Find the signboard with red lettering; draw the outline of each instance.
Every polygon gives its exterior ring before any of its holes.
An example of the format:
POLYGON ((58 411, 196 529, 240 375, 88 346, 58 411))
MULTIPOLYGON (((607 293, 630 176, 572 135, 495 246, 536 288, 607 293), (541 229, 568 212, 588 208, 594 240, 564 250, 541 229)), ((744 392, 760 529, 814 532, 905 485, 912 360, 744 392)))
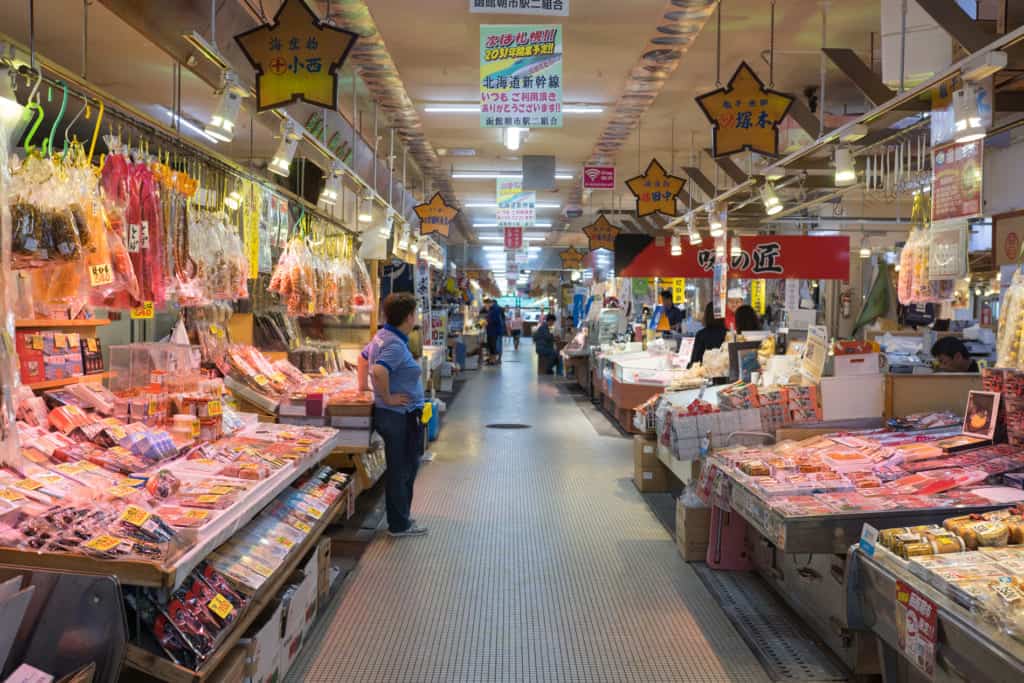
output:
MULTIPOLYGON (((741 253, 729 257, 728 279, 823 279, 848 280, 850 267, 849 236, 836 236, 764 235, 740 237, 741 253)), ((620 277, 661 277, 712 278, 716 259, 714 240, 706 238, 700 246, 684 246, 682 256, 671 256, 669 240, 646 235, 620 234, 615 241, 615 274, 620 277)))
POLYGON ((480 25, 480 59, 481 127, 562 128, 562 25, 480 25))
POLYGON ((583 170, 583 177, 584 189, 596 190, 615 189, 615 166, 594 166, 586 165, 583 170))
POLYGON ((504 245, 506 250, 517 250, 523 247, 523 227, 504 227, 504 245))
POLYGON ((930 678, 934 677, 935 672, 938 610, 935 604, 908 584, 898 580, 896 580, 896 625, 899 646, 904 656, 918 669, 930 678))
POLYGON ((932 221, 936 222, 952 218, 971 217, 982 215, 982 186, 984 141, 957 143, 934 149, 932 153, 933 172, 932 181, 932 221))

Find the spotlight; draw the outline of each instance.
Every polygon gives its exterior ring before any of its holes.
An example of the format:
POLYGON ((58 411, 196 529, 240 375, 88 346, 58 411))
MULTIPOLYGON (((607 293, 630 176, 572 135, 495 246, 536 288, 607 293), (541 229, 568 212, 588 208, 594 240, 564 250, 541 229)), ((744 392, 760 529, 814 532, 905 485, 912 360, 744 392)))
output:
POLYGON ((692 246, 697 246, 701 245, 703 241, 702 237, 698 231, 695 230, 689 233, 689 241, 692 246))
POLYGON ((241 105, 241 100, 249 94, 239 83, 237 76, 233 71, 228 70, 223 73, 218 104, 209 122, 204 129, 207 134, 223 142, 229 142, 233 140, 235 124, 241 105))
POLYGON ((682 253, 682 249, 680 236, 678 234, 674 234, 671 238, 670 247, 670 254, 673 256, 680 256, 682 253))
POLYGON ((856 183, 857 179, 853 157, 851 150, 846 147, 838 147, 835 151, 835 171, 834 182, 837 187, 843 187, 852 185, 856 183))
POLYGON ((737 235, 733 235, 730 241, 730 258, 735 259, 742 257, 742 251, 739 238, 737 235))
POLYGON ((504 143, 507 149, 511 151, 517 151, 520 147, 522 141, 528 129, 513 127, 504 128, 504 143))
POLYGON ((319 198, 320 202, 329 206, 334 206, 341 191, 343 168, 339 162, 335 161, 332 165, 326 179, 324 187, 319 198))
POLYGON ((727 209, 719 203, 713 203, 708 209, 708 218, 710 233, 712 237, 716 238, 724 235, 724 229, 727 209))
POLYGON ((776 192, 773 184, 769 182, 765 184, 761 191, 761 197, 767 215, 770 216, 778 214, 782 211, 782 204, 776 192))
MULTIPOLYGON (((395 215, 393 211, 389 209, 385 220, 381 225, 379 229, 379 236, 385 240, 390 239, 392 232, 395 215)), ((417 246, 426 249, 426 244, 420 245, 417 242, 417 246)), ((370 221, 362 221, 366 223, 370 221)), ((371 221, 372 219, 372 213, 371 215, 371 221)))
POLYGON ((373 219, 373 199, 368 189, 360 203, 357 219, 361 223, 370 223, 373 219))
POLYGON ((986 136, 987 132, 982 120, 981 99, 986 97, 984 90, 978 88, 972 84, 966 84, 963 88, 954 93, 953 102, 956 142, 965 143, 980 140, 986 136))
POLYGON ((872 250, 868 247, 862 247, 859 251, 859 255, 861 259, 866 259, 870 258, 872 254, 872 250))
POLYGON ((281 140, 275 153, 268 167, 268 171, 287 178, 290 173, 290 165, 295 155, 300 137, 294 122, 289 119, 285 119, 280 126, 281 140))
POLYGON ((17 72, 6 65, 0 64, 0 122, 6 126, 16 123, 22 116, 24 107, 18 103, 15 93, 15 80, 17 72))

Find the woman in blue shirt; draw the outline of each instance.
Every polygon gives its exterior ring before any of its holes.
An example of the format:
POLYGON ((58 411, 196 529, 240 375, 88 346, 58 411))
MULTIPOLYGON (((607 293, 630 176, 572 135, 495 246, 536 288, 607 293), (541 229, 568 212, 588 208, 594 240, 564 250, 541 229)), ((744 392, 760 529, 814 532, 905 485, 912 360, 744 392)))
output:
POLYGON ((389 532, 393 536, 410 536, 426 534, 426 528, 418 526, 410 517, 414 483, 422 450, 423 440, 422 412, 424 397, 421 368, 409 349, 408 336, 416 322, 417 299, 410 293, 397 293, 384 298, 383 309, 386 323, 363 350, 358 365, 359 387, 365 392, 371 379, 374 395, 373 426, 384 440, 387 468, 385 474, 386 508, 389 532))

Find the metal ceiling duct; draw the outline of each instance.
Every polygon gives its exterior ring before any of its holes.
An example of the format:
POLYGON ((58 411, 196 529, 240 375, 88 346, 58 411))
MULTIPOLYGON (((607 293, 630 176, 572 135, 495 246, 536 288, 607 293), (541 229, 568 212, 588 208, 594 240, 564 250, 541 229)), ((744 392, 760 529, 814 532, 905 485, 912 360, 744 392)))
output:
MULTIPOLYGON (((330 12, 328 19, 360 35, 348 58, 379 105, 390 119, 403 143, 407 146, 419 167, 449 204, 458 205, 449 174, 442 166, 432 146, 422 131, 422 123, 381 35, 364 0, 333 0, 329 2, 318 2, 321 15, 330 12)), ((455 222, 465 238, 469 239, 471 233, 466 224, 464 214, 460 213, 455 222)))
MULTIPOLYGON (((678 66, 683 56, 715 10, 719 0, 668 0, 656 31, 642 51, 640 59, 632 69, 605 129, 595 144, 588 163, 607 164, 612 162, 630 135, 638 126, 641 118, 652 104, 667 80, 678 66)), ((582 205, 582 178, 578 180, 569 194, 567 207, 582 205)))

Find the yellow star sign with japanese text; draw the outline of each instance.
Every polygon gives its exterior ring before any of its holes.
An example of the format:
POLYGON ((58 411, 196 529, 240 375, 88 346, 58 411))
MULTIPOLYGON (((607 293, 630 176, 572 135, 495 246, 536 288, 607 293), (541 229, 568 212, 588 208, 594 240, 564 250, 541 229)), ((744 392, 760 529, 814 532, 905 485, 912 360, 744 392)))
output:
POLYGON ((337 79, 342 65, 358 37, 355 33, 321 22, 304 0, 285 0, 271 22, 234 36, 236 41, 257 73, 257 107, 260 112, 301 100, 314 105, 337 109, 337 79))
POLYGON ((610 223, 604 215, 600 215, 596 221, 582 230, 588 237, 590 250, 606 249, 614 252, 614 247, 615 239, 622 230, 610 223))
POLYGON ((788 112, 794 100, 791 96, 767 88, 746 62, 742 62, 726 86, 697 97, 696 101, 713 127, 713 155, 717 157, 727 155, 747 149, 767 155, 778 155, 779 125, 788 112))
POLYGON ((413 209, 421 221, 420 230, 422 235, 436 233, 447 239, 449 235, 451 223, 459 212, 458 209, 448 206, 439 191, 433 196, 429 202, 417 206, 413 209))
POLYGON ((665 169, 656 159, 652 159, 644 174, 626 181, 627 186, 635 196, 637 201, 637 215, 641 217, 659 212, 665 215, 673 217, 677 215, 677 198, 685 183, 682 178, 673 176, 667 173, 665 169))
POLYGON ((570 247, 558 253, 561 260, 563 269, 575 270, 581 267, 585 252, 570 247))

